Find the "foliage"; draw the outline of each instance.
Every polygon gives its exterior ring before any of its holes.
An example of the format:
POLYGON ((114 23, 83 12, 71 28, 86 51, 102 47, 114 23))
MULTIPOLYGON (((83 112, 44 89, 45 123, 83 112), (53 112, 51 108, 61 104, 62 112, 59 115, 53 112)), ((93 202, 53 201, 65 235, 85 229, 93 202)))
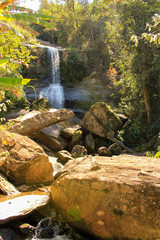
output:
MULTIPOLYGON (((157 148, 156 154, 155 152, 147 152, 146 155, 147 157, 160 158, 160 144, 157 148)), ((157 138, 160 138, 160 134, 159 132, 159 137, 157 138)))
POLYGON ((67 58, 65 62, 64 61, 63 70, 63 77, 70 83, 76 83, 82 79, 87 75, 88 70, 88 66, 84 56, 83 53, 80 52, 75 49, 70 49, 68 52, 67 58))

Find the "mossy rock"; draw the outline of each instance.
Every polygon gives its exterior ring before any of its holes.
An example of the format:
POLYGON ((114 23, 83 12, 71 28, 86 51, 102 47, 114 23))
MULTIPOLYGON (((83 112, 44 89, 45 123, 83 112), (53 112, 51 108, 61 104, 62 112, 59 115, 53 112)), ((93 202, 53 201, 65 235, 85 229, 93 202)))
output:
POLYGON ((83 146, 78 145, 74 146, 74 147, 71 152, 71 154, 73 158, 84 157, 86 154, 87 156, 87 151, 85 147, 83 146))
POLYGON ((97 103, 93 105, 90 109, 85 115, 82 121, 82 127, 90 132, 102 137, 107 137, 107 134, 111 134, 110 133, 114 134, 115 131, 121 128, 122 124, 122 123, 120 119, 116 113, 111 109, 109 105, 108 105, 104 102, 97 102, 97 103))

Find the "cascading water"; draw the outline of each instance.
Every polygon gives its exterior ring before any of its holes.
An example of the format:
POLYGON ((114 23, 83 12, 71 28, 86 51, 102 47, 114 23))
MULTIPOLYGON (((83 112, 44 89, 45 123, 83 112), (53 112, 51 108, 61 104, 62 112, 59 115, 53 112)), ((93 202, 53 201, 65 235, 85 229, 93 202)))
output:
POLYGON ((59 109, 63 107, 64 103, 64 92, 60 82, 60 64, 59 53, 58 49, 57 49, 53 47, 47 47, 48 62, 49 64, 50 73, 49 86, 45 87, 44 89, 40 91, 39 96, 39 98, 47 98, 48 102, 49 100, 50 107, 53 107, 59 109))

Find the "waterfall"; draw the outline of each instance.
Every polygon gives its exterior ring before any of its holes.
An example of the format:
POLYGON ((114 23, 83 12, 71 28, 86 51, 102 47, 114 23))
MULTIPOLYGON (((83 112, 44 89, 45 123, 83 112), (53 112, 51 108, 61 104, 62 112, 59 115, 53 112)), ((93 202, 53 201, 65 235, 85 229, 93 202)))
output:
POLYGON ((50 107, 53 107, 59 109, 63 107, 64 101, 64 92, 60 82, 60 64, 59 53, 58 49, 57 49, 53 47, 47 47, 48 64, 50 76, 49 77, 49 86, 45 87, 44 89, 40 91, 39 96, 39 98, 43 98, 41 97, 47 98, 48 102, 49 100, 50 107))

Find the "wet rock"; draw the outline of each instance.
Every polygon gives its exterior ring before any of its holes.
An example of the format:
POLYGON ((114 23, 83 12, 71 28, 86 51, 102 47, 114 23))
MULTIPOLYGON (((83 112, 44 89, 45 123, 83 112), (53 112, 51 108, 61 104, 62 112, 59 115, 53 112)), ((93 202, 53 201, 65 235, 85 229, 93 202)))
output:
POLYGON ((159 185, 160 181, 160 167, 157 163, 157 159, 130 155, 119 155, 121 156, 103 157, 98 156, 94 157, 88 156, 74 160, 70 160, 63 169, 64 174, 61 175, 52 185, 52 197, 55 207, 62 216, 64 220, 77 229, 84 231, 95 236, 99 239, 130 239, 135 240, 140 239, 147 240, 160 239, 159 203, 160 201, 160 189, 159 185))
POLYGON ((71 153, 72 157, 75 158, 82 157, 86 155, 87 155, 87 151, 85 147, 84 146, 76 145, 75 145, 72 150, 71 153))
POLYGON ((111 109, 106 103, 102 102, 97 102, 97 103, 93 105, 85 115, 82 121, 82 127, 90 132, 102 137, 107 137, 107 134, 114 134, 114 132, 122 126, 122 123, 120 119, 111 109))
POLYGON ((35 232, 35 229, 37 229, 33 226, 27 223, 23 223, 25 224, 21 224, 19 227, 20 231, 24 234, 29 236, 33 236, 35 232))
POLYGON ((0 229, 0 240, 23 240, 23 239, 18 233, 17 234, 15 230, 9 227, 5 227, 5 228, 3 227, 1 228, 0 229))
POLYGON ((88 134, 85 139, 85 146, 88 152, 89 153, 93 153, 95 150, 95 142, 93 138, 92 134, 88 134))
POLYGON ((110 156, 108 157, 112 156, 112 153, 111 152, 107 147, 103 146, 99 148, 98 151, 98 155, 103 156, 110 156))
POLYGON ((42 239, 43 238, 50 238, 54 237, 54 229, 52 225, 51 226, 51 222, 50 218, 45 218, 41 220, 38 224, 36 228, 35 235, 35 237, 42 239))
POLYGON ((114 155, 120 155, 122 153, 122 149, 118 144, 114 143, 110 146, 109 145, 109 149, 113 156, 114 155))

